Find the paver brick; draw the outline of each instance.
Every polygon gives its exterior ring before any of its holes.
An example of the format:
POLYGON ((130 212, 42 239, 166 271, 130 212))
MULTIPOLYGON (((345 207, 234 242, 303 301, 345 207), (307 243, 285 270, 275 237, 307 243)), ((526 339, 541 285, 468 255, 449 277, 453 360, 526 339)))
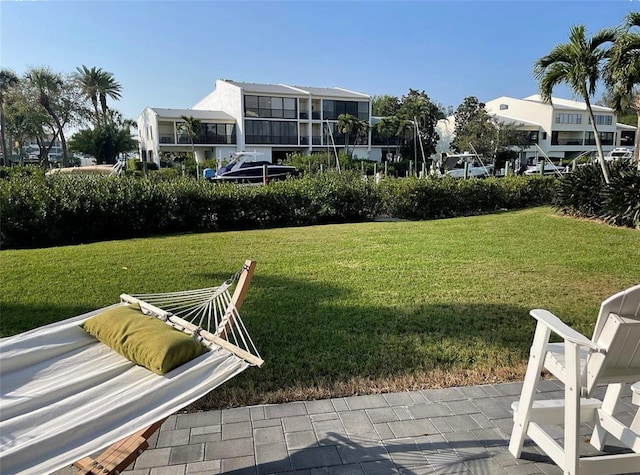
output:
POLYGON ((312 429, 311 417, 306 415, 302 416, 298 416, 288 417, 282 419, 282 423, 286 432, 294 432, 308 430, 312 429))
POLYGON ((221 412, 223 426, 230 423, 251 421, 251 413, 249 407, 242 407, 240 408, 226 409, 221 412))
POLYGON ((294 469, 314 468, 321 467, 327 467, 342 464, 341 459, 335 446, 324 446, 305 449, 298 451, 290 452, 290 459, 294 469))
POLYGON ((189 462, 196 462, 203 461, 204 457, 204 443, 196 444, 172 447, 169 460, 169 464, 185 464, 189 462))
POLYGON ((375 395, 357 396, 344 398, 347 405, 351 410, 369 409, 371 408, 388 407, 389 405, 386 399, 380 393, 375 395))
POLYGON ((334 412, 335 410, 331 400, 325 400, 319 400, 305 401, 304 403, 306 407, 308 414, 316 414, 334 412))
POLYGON ((294 402, 285 404, 277 405, 265 406, 265 414, 267 419, 279 418, 286 417, 302 415, 307 415, 306 407, 304 402, 294 402))
POLYGON ((307 431, 303 431, 291 433, 285 433, 285 439, 287 446, 288 450, 295 450, 299 449, 317 447, 318 443, 315 432, 312 430, 307 431))
POLYGON ((244 438, 252 436, 252 427, 250 422, 238 422, 236 423, 222 424, 222 439, 225 440, 237 439, 244 438))
POLYGON ((270 427, 254 429, 253 434, 254 443, 256 446, 262 444, 269 444, 281 442, 285 440, 284 436, 284 432, 281 426, 277 426, 275 427, 270 427))
POLYGON ((160 431, 156 447, 159 448, 169 447, 179 445, 187 445, 189 442, 189 438, 191 430, 187 428, 183 429, 164 431, 160 431))

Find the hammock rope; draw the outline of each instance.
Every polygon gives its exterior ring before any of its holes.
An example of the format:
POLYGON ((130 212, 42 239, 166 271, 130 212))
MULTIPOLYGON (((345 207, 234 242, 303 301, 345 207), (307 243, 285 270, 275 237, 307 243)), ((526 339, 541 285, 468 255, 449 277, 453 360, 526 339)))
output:
POLYGON ((135 302, 139 303, 144 313, 152 314, 180 330, 190 334, 199 339, 209 346, 214 345, 229 347, 222 344, 220 340, 224 340, 240 350, 254 356, 251 363, 260 365, 262 361, 257 349, 246 328, 235 305, 230 292, 231 287, 236 283, 246 266, 242 268, 219 286, 193 290, 162 293, 134 294, 121 294, 121 301, 131 303, 135 302))

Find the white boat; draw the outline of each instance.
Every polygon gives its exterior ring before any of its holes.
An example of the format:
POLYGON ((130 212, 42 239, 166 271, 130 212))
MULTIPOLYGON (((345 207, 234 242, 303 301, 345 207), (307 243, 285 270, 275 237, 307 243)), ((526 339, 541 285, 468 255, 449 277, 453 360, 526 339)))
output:
POLYGON ((204 178, 215 182, 259 183, 265 180, 282 180, 290 176, 295 176, 297 173, 297 168, 290 166, 275 164, 259 157, 264 154, 257 152, 243 152, 234 153, 230 162, 214 171, 213 169, 208 168, 203 171, 204 178))
POLYGON ((629 160, 633 158, 633 150, 626 148, 616 148, 610 151, 605 157, 605 161, 611 161, 629 159, 629 160))
MULTIPOLYGON (((489 165, 485 166, 476 166, 478 167, 470 166, 468 167, 467 176, 469 178, 486 178, 493 175, 493 165, 489 165)), ((445 172, 444 176, 448 176, 454 178, 465 178, 465 172, 464 168, 456 168, 445 172)))
MULTIPOLYGON (((559 167, 552 163, 545 162, 543 172, 544 175, 562 175, 568 173, 568 169, 565 167, 559 167)), ((540 165, 535 165, 533 166, 529 166, 524 172, 525 175, 536 175, 540 174, 540 165)))

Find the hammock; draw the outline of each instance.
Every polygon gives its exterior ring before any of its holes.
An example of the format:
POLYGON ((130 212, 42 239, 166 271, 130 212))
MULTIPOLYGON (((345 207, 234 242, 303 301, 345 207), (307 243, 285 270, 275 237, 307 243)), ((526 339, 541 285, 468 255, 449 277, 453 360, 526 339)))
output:
MULTIPOLYGON (((25 473, 39 475, 52 472, 75 462, 78 467, 90 466, 91 459, 79 459, 97 452, 154 424, 158 427, 165 418, 198 399, 252 365, 259 366, 263 363, 237 312, 242 303, 255 266, 254 262, 247 260, 242 270, 219 287, 167 294, 121 295, 121 303, 0 340, 0 466, 3 474, 25 473), (155 316, 191 335, 210 348, 206 353, 160 376, 133 363, 87 333, 79 325, 103 310, 138 303, 142 311, 155 316), (228 290, 237 279, 237 284, 233 297, 228 290)), ((105 466, 95 461, 100 473, 117 473, 136 458, 137 454, 128 454, 126 465, 105 466)), ((147 446, 139 443, 132 451, 147 446)))

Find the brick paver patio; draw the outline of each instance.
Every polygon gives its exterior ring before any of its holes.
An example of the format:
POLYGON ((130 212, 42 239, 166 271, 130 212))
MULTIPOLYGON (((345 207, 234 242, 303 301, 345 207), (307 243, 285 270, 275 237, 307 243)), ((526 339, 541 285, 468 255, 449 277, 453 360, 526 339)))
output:
MULTIPOLYGON (((512 423, 511 403, 518 399, 522 383, 502 384, 363 396, 250 407, 171 416, 151 440, 151 446, 126 473, 130 475, 195 475, 199 474, 256 475, 376 475, 399 474, 408 475, 441 474, 497 475, 502 474, 561 474, 560 470, 532 444, 525 445, 522 459, 514 459, 507 449, 512 423)), ((554 380, 541 382, 541 394, 547 398, 562 398, 563 390, 554 380)), ((629 398, 625 399, 621 420, 629 423, 636 409, 629 398)), ((585 442, 581 446, 583 454, 596 454, 595 449, 585 442)), ((590 427, 584 425, 585 440, 590 433, 590 427)), ((72 469, 65 469, 57 475, 73 473, 72 469)), ((608 445, 607 450, 621 450, 608 445)))

